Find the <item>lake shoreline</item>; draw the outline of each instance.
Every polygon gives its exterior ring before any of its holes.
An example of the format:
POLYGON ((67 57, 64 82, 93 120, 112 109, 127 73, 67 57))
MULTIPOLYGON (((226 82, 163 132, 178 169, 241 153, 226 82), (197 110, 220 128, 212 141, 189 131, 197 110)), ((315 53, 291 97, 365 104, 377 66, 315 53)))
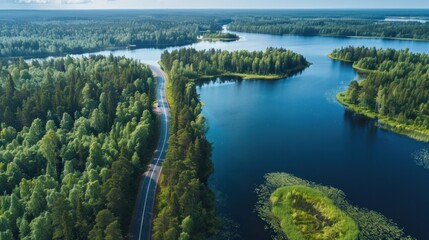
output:
POLYGON ((381 117, 378 113, 360 107, 352 104, 347 101, 346 92, 341 92, 336 95, 337 101, 349 110, 355 113, 368 117, 368 118, 377 120, 377 126, 383 129, 391 131, 395 133, 409 137, 416 140, 425 142, 429 142, 429 130, 420 128, 412 125, 402 124, 393 119, 385 117, 381 117))

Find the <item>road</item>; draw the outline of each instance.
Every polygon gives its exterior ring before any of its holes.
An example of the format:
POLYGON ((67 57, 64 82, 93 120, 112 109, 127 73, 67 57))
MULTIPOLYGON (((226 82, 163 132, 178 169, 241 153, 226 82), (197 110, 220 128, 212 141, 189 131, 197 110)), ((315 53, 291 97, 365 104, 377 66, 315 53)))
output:
POLYGON ((158 77, 157 92, 157 99, 161 113, 160 114, 160 126, 161 124, 160 138, 151 163, 148 168, 140 185, 139 192, 133 218, 131 224, 129 239, 140 240, 151 240, 152 221, 154 216, 154 209, 157 185, 158 183, 162 168, 162 164, 165 158, 166 152, 168 147, 170 111, 166 96, 166 77, 164 72, 158 67, 154 66, 149 66, 154 74, 154 75, 158 77))

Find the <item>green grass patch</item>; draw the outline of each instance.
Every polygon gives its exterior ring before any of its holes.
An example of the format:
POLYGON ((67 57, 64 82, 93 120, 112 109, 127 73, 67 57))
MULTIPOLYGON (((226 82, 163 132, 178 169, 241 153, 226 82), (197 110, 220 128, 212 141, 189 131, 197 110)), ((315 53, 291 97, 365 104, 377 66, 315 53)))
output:
POLYGON ((160 60, 158 63, 163 71, 164 71, 166 78, 166 95, 168 103, 171 109, 173 109, 174 105, 174 100, 172 90, 172 83, 169 76, 169 73, 160 60))
POLYGON ((256 205, 256 211, 261 218, 267 223, 267 227, 273 231, 273 239, 277 240, 314 239, 360 239, 364 240, 381 239, 393 239, 408 240, 413 238, 404 234, 403 230, 396 225, 392 220, 388 219, 378 212, 358 207, 352 205, 346 200, 344 192, 335 188, 314 183, 294 176, 286 173, 270 173, 265 176, 266 181, 255 190, 258 195, 258 201, 256 205), (336 234, 337 237, 328 234, 336 234))
POLYGON ((321 191, 304 186, 295 186, 282 187, 276 190, 270 197, 271 207, 271 212, 276 219, 277 217, 283 231, 290 240, 307 239, 357 239, 359 232, 357 224, 347 215, 333 204, 332 200, 328 199, 321 191))

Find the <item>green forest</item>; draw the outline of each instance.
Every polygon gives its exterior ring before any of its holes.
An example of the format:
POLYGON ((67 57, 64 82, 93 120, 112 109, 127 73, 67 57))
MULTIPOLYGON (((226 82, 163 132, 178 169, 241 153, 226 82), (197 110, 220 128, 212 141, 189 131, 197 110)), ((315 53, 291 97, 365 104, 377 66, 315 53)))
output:
POLYGON ((229 26, 229 30, 243 32, 274 34, 278 35, 287 34, 309 36, 314 36, 318 35, 323 36, 352 37, 368 37, 387 38, 408 39, 429 40, 429 23, 409 22, 389 22, 376 19, 350 18, 304 18, 274 17, 262 16, 260 17, 244 17, 236 18, 229 26))
POLYGON ((181 16, 170 16, 161 18, 149 15, 140 15, 131 17, 108 17, 104 19, 95 19, 86 17, 61 19, 54 18, 50 19, 25 19, 18 21, 0 21, 0 58, 21 57, 38 57, 57 56, 76 53, 84 53, 111 49, 131 47, 164 47, 190 44, 196 42, 201 31, 220 30, 222 25, 215 17, 181 16))
POLYGON ((79 59, 69 57, 62 59, 25 62, 21 59, 1 62, 0 89, 1 124, 0 141, 0 191, 4 194, 0 195, 0 240, 19 239, 36 239, 40 240, 61 239, 125 239, 134 204, 140 176, 152 155, 156 138, 157 121, 152 111, 152 103, 155 98, 155 84, 150 69, 134 60, 117 57, 93 56, 79 59))
POLYGON ((157 197, 157 214, 153 226, 153 240, 165 240, 188 239, 203 240, 217 233, 219 226, 219 222, 216 216, 215 208, 214 195, 208 185, 208 179, 213 170, 211 159, 212 146, 205 137, 207 126, 205 119, 201 114, 202 104, 199 100, 196 88, 195 82, 175 69, 167 61, 169 53, 165 52, 162 56, 164 66, 169 66, 164 69, 169 75, 168 84, 168 93, 170 105, 172 106, 171 113, 169 147, 163 167, 163 174, 161 178, 159 193, 157 197))
POLYGON ((198 51, 191 48, 185 48, 170 52, 166 51, 162 54, 161 59, 163 65, 173 74, 177 74, 185 76, 191 79, 208 78, 215 76, 225 75, 230 76, 237 76, 247 78, 271 78, 275 79, 287 77, 300 72, 310 65, 305 58, 305 57, 292 51, 281 48, 268 48, 264 51, 255 51, 251 52, 244 50, 230 52, 212 49, 198 51))
POLYGON ((408 49, 402 50, 368 48, 366 47, 350 47, 334 50, 330 55, 332 58, 348 62, 353 62, 353 67, 367 75, 365 80, 361 82, 353 81, 351 82, 347 91, 338 95, 338 99, 352 109, 360 112, 372 117, 378 117, 381 124, 397 132, 406 134, 417 139, 429 141, 429 54, 410 53, 408 49))

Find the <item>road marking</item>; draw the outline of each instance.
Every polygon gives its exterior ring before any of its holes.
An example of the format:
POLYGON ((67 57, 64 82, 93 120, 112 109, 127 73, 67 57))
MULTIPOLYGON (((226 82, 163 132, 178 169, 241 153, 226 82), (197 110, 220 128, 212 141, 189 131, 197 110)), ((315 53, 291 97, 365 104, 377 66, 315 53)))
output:
MULTIPOLYGON (((154 158, 156 159, 155 164, 149 179, 148 187, 145 198, 144 205, 142 213, 142 218, 140 226, 139 236, 139 240, 143 239, 142 238, 141 234, 142 234, 143 227, 147 202, 148 197, 151 184, 156 168, 158 165, 164 151, 165 146, 166 144, 168 132, 168 119, 167 112, 165 107, 162 108, 163 112, 163 117, 165 122, 164 126, 165 126, 164 130, 163 143, 161 150, 159 154, 158 158, 154 158)), ((160 91, 160 100, 163 106, 165 104, 164 95, 165 88, 161 86, 160 91)), ((162 168, 162 166, 159 166, 159 172, 157 178, 156 184, 158 183, 162 168)), ((162 72, 158 77, 163 79, 163 84, 165 84, 166 79, 163 77, 165 76, 162 72)), ((145 177, 147 180, 148 175, 145 177)), ((148 240, 151 238, 150 235, 148 240)), ((155 188, 156 190, 156 186, 155 184, 155 188)))

